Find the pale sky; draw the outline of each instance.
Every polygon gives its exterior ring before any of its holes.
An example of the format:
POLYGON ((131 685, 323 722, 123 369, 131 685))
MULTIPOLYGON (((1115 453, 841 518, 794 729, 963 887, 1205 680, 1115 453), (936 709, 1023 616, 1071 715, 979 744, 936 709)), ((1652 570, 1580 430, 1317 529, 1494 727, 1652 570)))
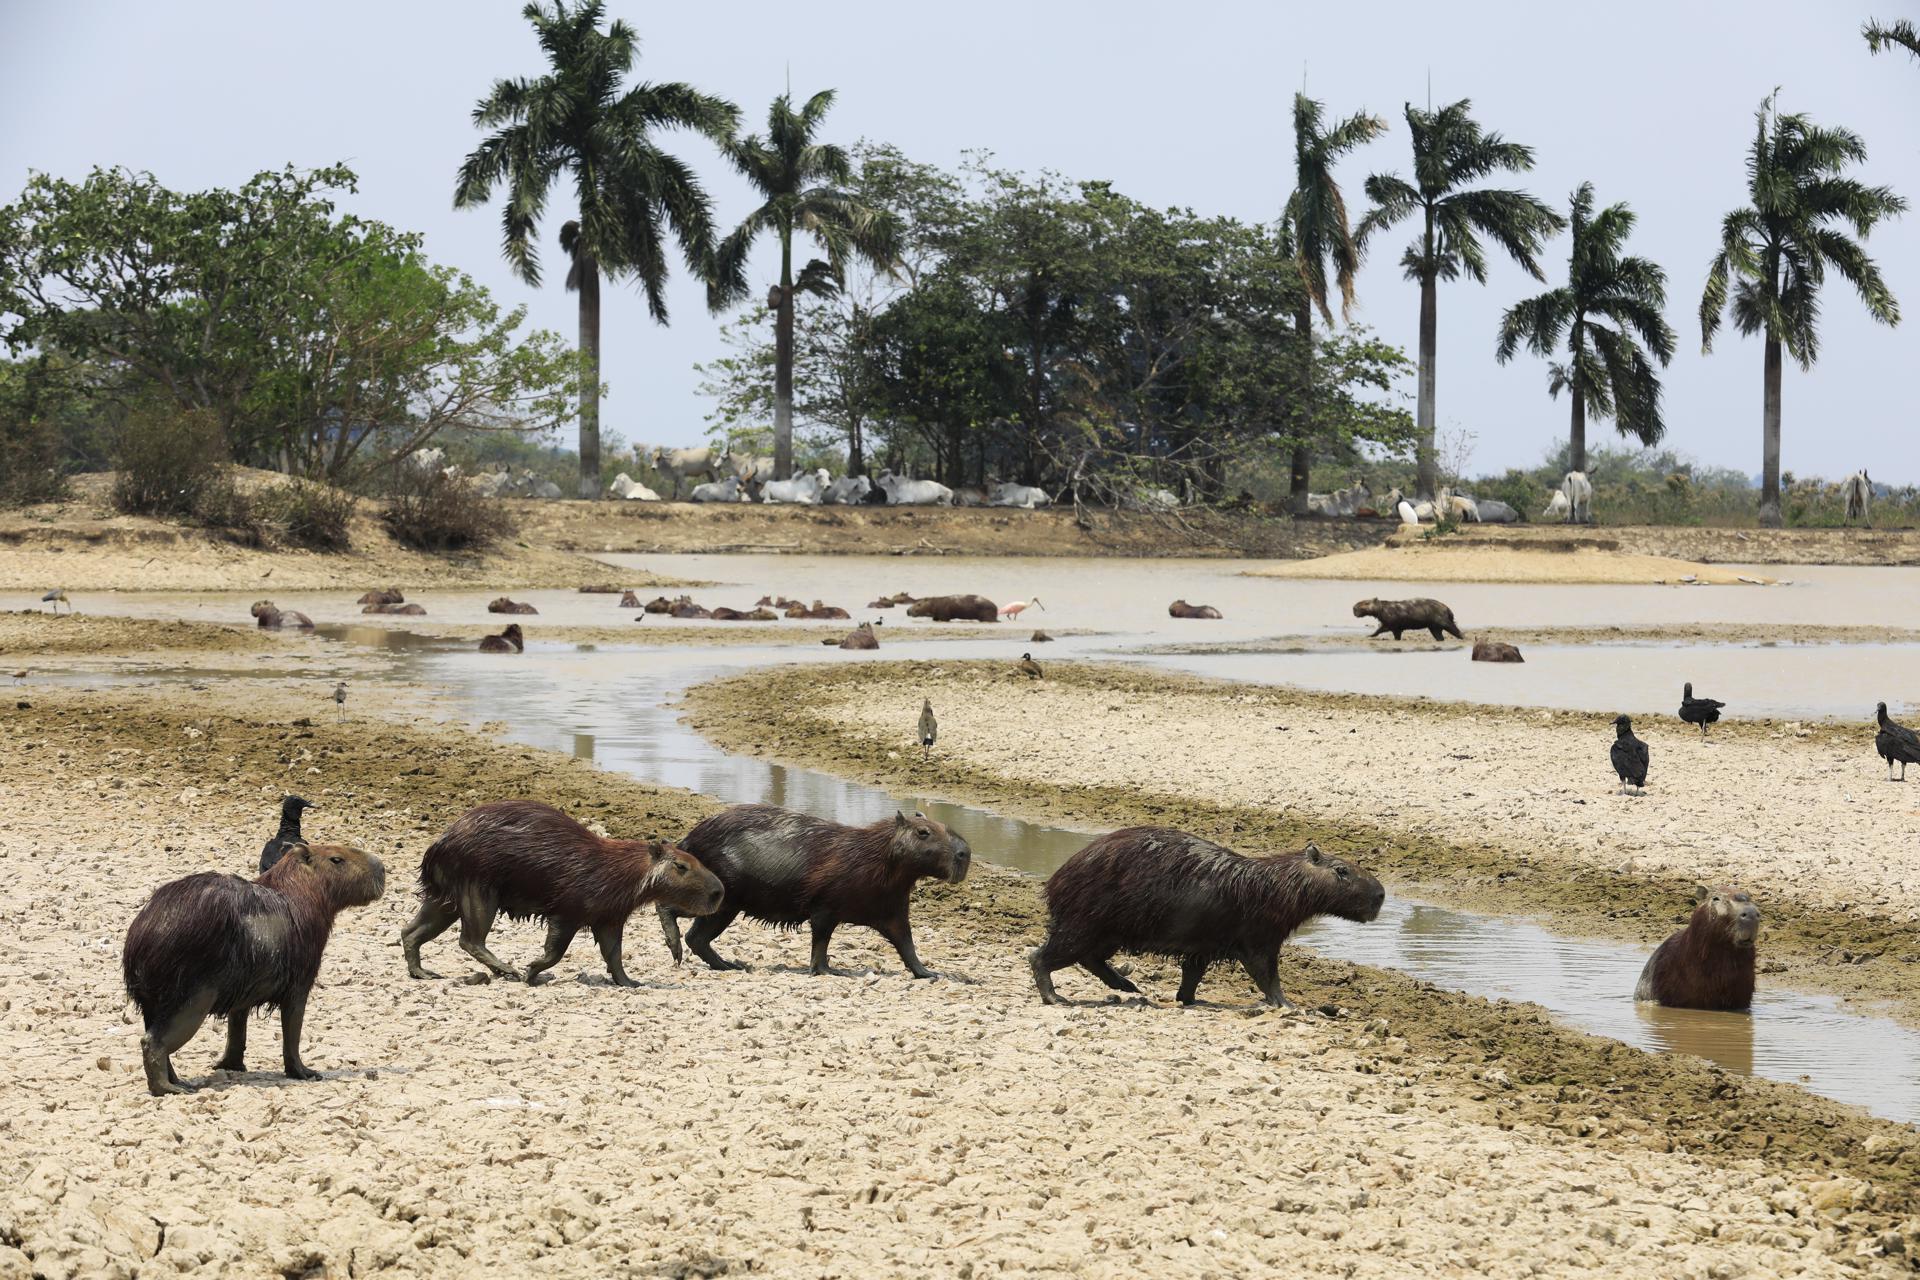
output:
MULTIPOLYGON (((1601 6, 1381 1, 1343 5, 985 0, 944 7, 871 1, 647 5, 617 0, 609 8, 642 34, 641 77, 684 80, 737 102, 752 129, 791 74, 795 94, 838 88, 829 138, 887 140, 918 160, 954 167, 965 149, 988 148, 1005 166, 1109 181, 1139 200, 1263 222, 1274 217, 1290 186, 1290 96, 1302 81, 1339 116, 1363 107, 1390 118, 1392 131, 1349 161, 1341 176, 1356 210, 1367 173, 1408 167, 1403 102, 1471 100, 1483 125, 1536 148, 1537 168, 1514 181, 1561 208, 1578 182, 1592 180, 1602 203, 1626 199, 1641 216, 1633 250, 1665 266, 1679 353, 1667 377, 1669 444, 1704 461, 1758 472, 1762 347, 1725 330, 1710 357, 1699 354, 1698 296, 1723 213, 1743 200, 1743 160, 1758 102, 1777 85, 1783 108, 1857 130, 1870 148, 1863 176, 1920 201, 1920 65, 1903 54, 1870 56, 1858 31, 1867 16, 1920 18, 1914 0, 1616 0, 1601 6)), ((454 170, 478 137, 468 112, 496 76, 540 73, 543 63, 518 3, 153 3, 149 0, 0 0, 0 201, 13 198, 30 169, 80 179, 93 164, 146 168, 177 189, 237 184, 259 169, 347 161, 362 178, 354 210, 424 234, 431 258, 463 269, 571 340, 576 312, 555 271, 537 292, 512 277, 499 254, 497 211, 454 211, 454 170)), ((1823 295, 1822 358, 1812 373, 1786 370, 1783 466, 1833 477, 1866 465, 1880 481, 1920 482, 1920 434, 1911 390, 1920 335, 1920 210, 1884 227, 1868 244, 1909 316, 1897 330, 1871 324, 1847 287, 1831 281, 1823 295)), ((1540 286, 1503 261, 1486 285, 1441 286, 1438 385, 1440 426, 1475 433, 1471 471, 1532 464, 1566 428, 1567 404, 1546 398, 1544 362, 1525 355, 1503 369, 1491 355, 1500 311, 1540 286)), ((605 423, 631 441, 696 443, 707 408, 691 366, 719 352, 718 321, 683 272, 671 286, 672 326, 654 326, 633 289, 609 289, 604 303, 605 423)), ((1408 232, 1380 243, 1361 277, 1359 319, 1413 352, 1419 301, 1396 264, 1408 232)), ((705 176, 724 226, 751 206, 708 144, 684 137, 672 145, 705 176)), ((1565 237, 1545 253, 1550 280, 1564 275, 1565 237)), ((558 193, 542 241, 551 264, 560 219, 558 193)), ((776 259, 763 249, 753 265, 764 282, 776 259)))

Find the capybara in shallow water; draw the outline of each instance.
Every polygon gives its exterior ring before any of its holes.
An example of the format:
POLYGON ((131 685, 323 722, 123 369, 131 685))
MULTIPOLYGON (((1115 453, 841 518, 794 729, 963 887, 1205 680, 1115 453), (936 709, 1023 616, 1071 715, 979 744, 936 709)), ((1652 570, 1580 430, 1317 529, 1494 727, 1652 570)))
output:
POLYGON ((999 611, 997 605, 985 597, 975 594, 929 597, 913 601, 908 608, 908 617, 926 617, 938 622, 961 621, 999 622, 999 611))
POLYGON ((621 961, 624 923, 637 907, 657 900, 687 915, 706 915, 721 904, 722 883, 687 852, 659 840, 603 839, 552 806, 532 801, 504 801, 477 806, 458 817, 423 856, 419 878, 422 906, 400 939, 410 977, 433 977, 421 966, 420 947, 459 921, 461 949, 502 977, 520 977, 486 947, 486 938, 499 912, 515 919, 544 918, 548 927, 545 950, 526 970, 527 982, 559 963, 580 928, 590 928, 614 983, 634 987, 621 961))
POLYGON ((377 604, 397 604, 405 602, 403 593, 395 588, 369 590, 355 602, 362 605, 377 604))
POLYGON ((256 880, 203 871, 160 887, 129 927, 123 953, 123 976, 128 993, 141 1010, 145 1031, 140 1045, 148 1088, 155 1095, 189 1092, 172 1067, 170 1056, 192 1038, 209 1014, 228 1018, 226 1050, 216 1070, 244 1071, 247 1017, 252 1008, 277 1005, 281 1011, 284 1071, 292 1079, 318 1078, 301 1060, 299 1050, 305 1008, 337 913, 378 899, 384 890, 384 868, 378 857, 347 846, 297 844, 256 880))
POLYGON ((896 602, 889 598, 883 597, 870 602, 866 607, 873 609, 888 609, 896 607, 896 602))
POLYGON ((495 599, 488 604, 487 609, 489 613, 516 615, 538 615, 538 609, 531 604, 515 602, 508 597, 503 596, 495 599))
MULTIPOLYGON (((710 944, 739 914, 783 926, 811 925, 811 971, 817 975, 828 973, 828 943, 835 928, 843 923, 874 928, 893 945, 914 978, 934 978, 917 957, 909 925, 908 902, 914 883, 926 877, 960 883, 970 867, 971 849, 962 837, 923 815, 896 815, 864 827, 851 827, 770 805, 742 805, 702 820, 681 843, 711 869, 727 890, 720 910, 696 922, 688 932, 687 945, 713 969, 743 968, 716 955, 710 944)), ((658 914, 671 952, 680 959, 679 909, 663 905, 658 914)))
POLYGON ((1173 956, 1183 962, 1179 1001, 1193 1004, 1197 986, 1210 963, 1239 959, 1272 1006, 1287 1007, 1279 982, 1278 960, 1281 946, 1299 925, 1321 913, 1364 922, 1375 919, 1386 896, 1380 883, 1365 872, 1308 844, 1302 851, 1250 858, 1195 836, 1166 827, 1135 827, 1118 830, 1091 842, 1056 870, 1044 886, 1050 915, 1047 939, 1030 957, 1033 975, 1045 1003, 1059 1003, 1051 972, 1077 963, 1112 989, 1135 993, 1138 989, 1109 965, 1117 951, 1173 956))
POLYGON ((642 604, 633 590, 626 590, 622 594, 618 607, 623 608, 642 608, 642 604))
POLYGON ((661 614, 666 614, 670 612, 674 603, 662 595, 648 602, 643 606, 644 613, 661 614))
POLYGON ((518 623, 507 625, 501 634, 483 637, 478 646, 478 651, 484 653, 519 653, 524 651, 524 635, 518 623))
POLYGON ((689 596, 683 595, 671 603, 667 611, 670 616, 681 619, 710 619, 712 615, 711 611, 691 600, 689 596))
POLYGON ((1423 598, 1394 601, 1370 598, 1356 603, 1353 607, 1354 617, 1371 617, 1377 620, 1378 626, 1369 639, 1390 631, 1397 642, 1407 630, 1428 629, 1435 641, 1443 639, 1443 632, 1464 640, 1450 608, 1438 600, 1423 598))
POLYGON ((827 645, 835 645, 846 650, 877 650, 879 647, 875 633, 871 624, 863 623, 838 642, 830 639, 821 641, 827 645))
POLYGON ((416 603, 383 603, 363 606, 363 614, 380 614, 414 616, 423 616, 427 613, 423 606, 416 603))
POLYGON ((250 612, 256 619, 259 627, 274 629, 289 627, 300 629, 313 629, 314 625, 309 616, 297 611, 281 610, 270 601, 262 600, 251 605, 250 612))
POLYGON ((1635 999, 1675 1007, 1724 1011, 1748 1010, 1755 989, 1756 943, 1761 915, 1746 890, 1723 886, 1709 891, 1694 911, 1687 925, 1661 943, 1645 965, 1635 992, 1635 999))
POLYGON ((1183 599, 1174 601, 1169 607, 1169 616, 1177 618, 1218 620, 1224 617, 1219 610, 1211 606, 1189 604, 1183 599))
POLYGON ((1517 647, 1509 643, 1489 640, 1477 640, 1472 651, 1471 660, 1477 662, 1524 663, 1524 659, 1517 647))

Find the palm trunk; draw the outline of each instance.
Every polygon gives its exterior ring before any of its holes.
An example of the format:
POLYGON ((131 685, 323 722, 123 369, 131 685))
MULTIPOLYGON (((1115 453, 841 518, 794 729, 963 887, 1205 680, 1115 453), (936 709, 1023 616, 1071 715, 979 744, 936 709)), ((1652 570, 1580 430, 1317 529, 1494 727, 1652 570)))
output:
POLYGON ((1782 348, 1778 339, 1769 336, 1765 345, 1763 424, 1763 467, 1759 522, 1762 527, 1780 527, 1783 523, 1780 484, 1781 398, 1782 348))
POLYGON ((1569 443, 1569 471, 1586 472, 1586 417, 1584 399, 1578 388, 1570 388, 1572 404, 1569 443))
POLYGON ((793 463, 792 427, 793 323, 794 302, 791 273, 791 240, 783 236, 779 302, 776 312, 776 369, 774 447, 774 471, 776 480, 791 479, 793 463))
POLYGON ((1416 450, 1418 496, 1426 501, 1433 498, 1438 486, 1436 451, 1435 402, 1437 327, 1437 293, 1434 278, 1422 278, 1419 330, 1419 353, 1416 424, 1418 435, 1416 450))
POLYGON ((1297 339, 1301 344, 1298 377, 1296 382, 1294 411, 1295 441, 1292 451, 1289 499, 1289 511, 1296 516, 1306 515, 1309 510, 1310 468, 1311 453, 1309 440, 1312 417, 1312 349, 1311 330, 1312 302, 1309 297, 1297 307, 1295 315, 1297 339))
POLYGON ((600 299, 597 260, 583 253, 579 260, 578 303, 581 379, 579 413, 579 497, 588 500, 598 499, 601 493, 601 459, 599 406, 600 380, 600 299))

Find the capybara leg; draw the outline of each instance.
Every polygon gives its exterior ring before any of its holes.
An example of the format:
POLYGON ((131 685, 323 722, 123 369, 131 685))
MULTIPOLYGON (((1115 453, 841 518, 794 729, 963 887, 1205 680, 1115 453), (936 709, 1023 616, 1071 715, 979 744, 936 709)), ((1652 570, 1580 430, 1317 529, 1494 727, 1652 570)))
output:
POLYGON ((1281 992, 1278 973, 1278 953, 1270 953, 1250 953, 1243 957, 1243 964, 1251 978, 1262 991, 1267 1003, 1277 1008, 1294 1008, 1281 992))
POLYGON ((551 969, 561 961, 579 929, 579 924, 550 919, 543 954, 527 967, 526 978, 529 985, 534 984, 537 975, 551 969))
POLYGON ((401 941, 409 975, 413 978, 422 979, 440 976, 422 968, 421 948, 459 920, 458 908, 451 904, 429 900, 423 902, 414 919, 403 933, 401 941))
POLYGON ((191 1088, 180 1081, 171 1064, 171 1055, 188 1042, 198 1030, 211 1010, 216 992, 210 988, 196 993, 164 1023, 150 1024, 142 1038, 142 1060, 149 1090, 154 1096, 192 1092, 191 1088))
POLYGON ((229 1015, 227 1029, 225 1054, 214 1064, 213 1069, 240 1072, 246 1071, 244 1063, 247 1035, 248 1010, 239 1010, 229 1015))
POLYGON ((1368 638, 1374 638, 1385 633, 1388 629, 1386 625, 1382 622, 1368 638))
POLYGON ((696 918, 686 934, 687 947, 711 968, 717 970, 732 970, 745 969, 744 965, 727 960, 717 955, 710 944, 738 917, 739 909, 726 900, 715 914, 696 918))
POLYGON ((1464 640, 1464 634, 1458 629, 1457 624, 1449 622, 1445 628, 1454 638, 1464 640))
POLYGON ((903 915, 899 918, 879 926, 879 930, 896 949, 903 963, 916 979, 936 979, 938 974, 926 968, 917 955, 908 919, 903 915))
POLYGON ((1187 957, 1182 960, 1182 976, 1177 998, 1182 1005, 1190 1005, 1196 1002, 1197 987, 1208 966, 1206 959, 1196 957, 1187 957))
POLYGON ((1403 636, 1403 629, 1395 629, 1391 632, 1395 641, 1400 641, 1403 636))
POLYGON ((305 1066, 300 1057, 300 1045, 305 1006, 308 996, 307 990, 290 990, 281 1004, 284 1073, 291 1079, 302 1080, 320 1079, 319 1073, 305 1066))
POLYGON ((682 963, 683 959, 682 939, 678 924, 678 916, 671 908, 664 905, 657 905, 656 912, 663 935, 676 967, 682 963))
POLYGON ((1051 1005, 1063 1003, 1051 979, 1052 965, 1049 959, 1048 946, 1043 944, 1032 952, 1029 957, 1030 965, 1036 986, 1042 997, 1043 1003, 1051 1005))
POLYGON ((1111 989, 1129 993, 1138 993, 1138 986, 1112 968, 1109 957, 1083 961, 1081 966, 1111 989))
POLYGON ((831 919, 817 919, 811 922, 811 947, 810 972, 815 976, 823 976, 830 973, 828 954, 830 940, 837 923, 831 919))
POLYGON ((1438 626, 1433 626, 1428 628, 1433 640, 1438 641, 1443 639, 1444 632, 1442 627, 1438 626))
POLYGON ((629 977, 624 969, 622 953, 624 921, 612 924, 593 926, 593 935, 602 955, 611 979, 617 986, 634 987, 640 985, 629 977))
POLYGON ((486 940, 498 911, 497 901, 477 892, 469 891, 463 895, 460 905, 461 948, 499 976, 518 979, 520 974, 493 954, 486 945, 486 940))

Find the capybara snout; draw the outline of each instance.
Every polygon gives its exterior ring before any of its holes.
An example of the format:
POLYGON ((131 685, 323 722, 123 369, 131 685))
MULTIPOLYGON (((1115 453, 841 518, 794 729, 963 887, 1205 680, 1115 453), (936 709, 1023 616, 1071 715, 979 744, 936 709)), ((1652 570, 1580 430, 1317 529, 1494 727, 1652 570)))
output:
POLYGON ((970 846, 964 838, 949 830, 951 846, 946 879, 951 883, 962 883, 970 870, 972 853, 970 846))
POLYGON ((1726 890, 1715 896, 1714 911, 1725 918, 1728 938, 1735 947, 1751 947, 1755 944, 1760 924, 1760 912, 1747 892, 1739 890, 1726 890))
POLYGON ((385 885, 385 867, 379 857, 353 846, 304 844, 296 847, 284 861, 294 863, 297 874, 311 874, 318 879, 328 902, 336 909, 370 904, 383 896, 385 885))
POLYGON ((659 860, 661 883, 660 895, 657 902, 683 914, 693 916, 705 916, 717 911, 724 897, 722 882, 694 857, 676 846, 663 846, 656 856, 659 860))

